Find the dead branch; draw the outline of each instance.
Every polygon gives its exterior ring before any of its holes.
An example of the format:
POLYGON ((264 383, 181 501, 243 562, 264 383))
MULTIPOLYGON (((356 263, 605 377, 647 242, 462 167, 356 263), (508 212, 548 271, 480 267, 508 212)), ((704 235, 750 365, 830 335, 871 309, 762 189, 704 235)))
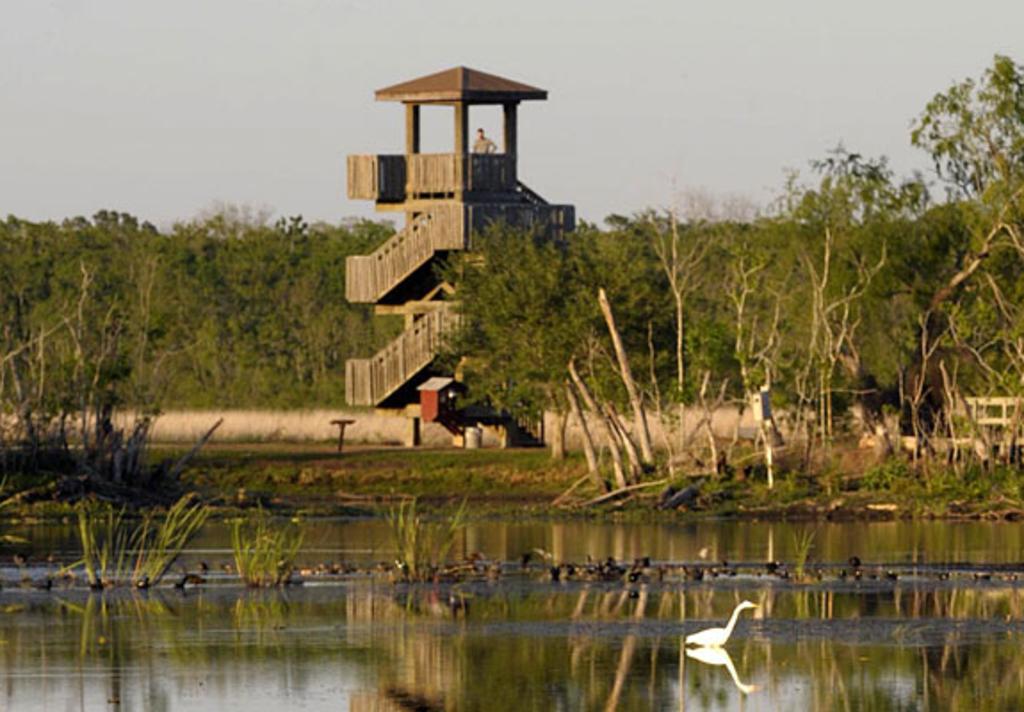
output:
POLYGON ((653 465, 654 458, 650 435, 642 400, 633 378, 626 353, 616 326, 613 313, 605 291, 602 287, 598 292, 598 300, 608 328, 619 365, 621 378, 626 389, 634 414, 635 425, 644 465, 653 465))
POLYGON ((661 486, 667 484, 669 480, 666 478, 655 481, 630 485, 623 487, 599 496, 584 503, 579 506, 588 507, 612 500, 629 493, 643 489, 661 486))
POLYGON ((571 379, 588 410, 597 416, 597 420, 602 426, 613 463, 613 471, 616 485, 620 487, 627 485, 619 444, 616 439, 613 427, 606 416, 598 406, 588 388, 576 369, 574 360, 570 359, 568 369, 571 379))
POLYGON ((224 419, 220 418, 214 424, 195 444, 191 449, 174 464, 168 472, 167 477, 172 482, 177 480, 193 457, 197 454, 212 436, 219 426, 222 424, 224 419))
POLYGON ((588 468, 588 475, 596 487, 607 489, 607 484, 600 476, 597 459, 593 442, 587 422, 581 410, 578 398, 571 383, 566 381, 565 387, 567 399, 570 406, 570 411, 579 424, 582 436, 584 452, 588 468))
POLYGON ((577 489, 591 477, 589 473, 576 481, 567 489, 563 492, 551 502, 551 506, 559 506, 577 489))

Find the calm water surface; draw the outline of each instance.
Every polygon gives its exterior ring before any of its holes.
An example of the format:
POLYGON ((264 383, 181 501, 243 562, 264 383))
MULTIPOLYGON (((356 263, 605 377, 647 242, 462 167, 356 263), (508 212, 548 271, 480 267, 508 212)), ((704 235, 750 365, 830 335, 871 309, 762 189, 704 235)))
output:
MULTIPOLYGON (((842 566, 851 555, 883 566, 922 564, 921 574, 795 583, 752 573, 695 581, 552 582, 541 566, 523 574, 514 563, 499 581, 405 587, 364 573, 275 592, 247 592, 223 579, 184 593, 169 589, 99 594, 73 589, 45 592, 16 587, 20 576, 40 576, 45 565, 3 566, 0 599, 0 710, 389 710, 685 710, 730 709, 761 710, 1024 709, 1024 586, 1008 570, 1024 559, 1024 527, 1014 524, 907 523, 800 525, 718 522, 681 526, 571 523, 485 522, 468 527, 459 551, 517 563, 522 553, 541 548, 560 561, 648 556, 660 562, 791 560, 800 532, 814 530, 813 560, 842 566), (745 614, 724 651, 684 651, 684 635, 721 622, 745 598, 761 605, 755 615, 745 614), (942 564, 1002 565, 993 577, 940 576, 922 572, 942 564)), ((387 525, 377 520, 309 522, 305 564, 333 561, 370 564, 391 558, 387 525)), ((199 538, 188 562, 206 561, 214 572, 228 559, 226 526, 211 525, 199 538)), ((39 527, 20 533, 33 539, 36 557, 74 555, 67 527, 39 527)))

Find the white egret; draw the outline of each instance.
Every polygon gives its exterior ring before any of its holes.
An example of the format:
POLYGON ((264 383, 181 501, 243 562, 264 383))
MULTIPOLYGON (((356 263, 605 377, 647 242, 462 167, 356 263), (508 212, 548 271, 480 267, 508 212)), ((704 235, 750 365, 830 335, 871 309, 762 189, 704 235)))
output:
POLYGON ((725 645, 731 634, 741 611, 750 608, 757 609, 758 605, 748 601, 744 601, 736 606, 725 628, 719 627, 711 628, 689 635, 685 639, 685 644, 705 647, 720 647, 725 645))
POLYGON ((700 647, 686 650, 686 656, 697 660, 705 664, 725 667, 737 688, 742 694, 747 695, 757 690, 756 685, 746 684, 740 680, 730 656, 724 648, 716 647, 700 647))

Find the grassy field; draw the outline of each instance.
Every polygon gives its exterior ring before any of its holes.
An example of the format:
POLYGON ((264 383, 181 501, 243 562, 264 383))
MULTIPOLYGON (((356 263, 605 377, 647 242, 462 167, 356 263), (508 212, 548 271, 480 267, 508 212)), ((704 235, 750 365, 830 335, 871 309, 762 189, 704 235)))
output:
MULTIPOLYGON (((586 506, 577 506, 602 494, 586 478, 586 463, 578 453, 554 462, 546 449, 483 449, 423 448, 353 445, 338 453, 334 442, 208 443, 184 473, 180 484, 185 491, 195 491, 224 516, 258 504, 285 513, 316 515, 383 515, 400 501, 415 497, 429 510, 456 510, 465 498, 469 516, 599 517, 671 520, 680 518, 737 517, 761 519, 804 519, 981 518, 1024 519, 1024 471, 1015 466, 953 466, 940 464, 914 469, 906 459, 895 457, 880 462, 854 445, 834 449, 828 459, 814 462, 810 472, 801 472, 788 455, 779 459, 774 488, 768 489, 764 470, 754 453, 736 453, 737 468, 719 476, 689 476, 678 472, 673 480, 662 466, 644 476, 647 488, 630 492, 629 496, 586 506), (700 492, 692 509, 665 512, 657 508, 658 498, 668 484, 679 489, 696 483, 700 492), (554 504, 567 489, 578 484, 571 497, 554 504)), ((75 508, 67 501, 43 500, 7 508, 8 517, 67 517, 75 508)), ((43 485, 52 476, 20 475, 7 480, 7 494, 43 485)), ((151 450, 150 460, 177 459, 189 446, 164 444, 151 450)))
MULTIPOLYGON (((304 444, 216 444, 204 449, 188 470, 184 484, 225 505, 246 505, 254 501, 320 511, 369 506, 372 501, 414 496, 433 506, 456 504, 465 496, 478 505, 542 508, 586 472, 582 457, 570 457, 562 462, 553 462, 545 449, 480 450, 347 447, 340 455, 331 444, 304 444)), ((165 449, 153 452, 156 457, 177 452, 165 449)))
MULTIPOLYGON (((414 496, 430 508, 453 508, 467 497, 473 516, 517 512, 539 515, 573 515, 660 518, 680 517, 680 512, 659 512, 654 506, 667 481, 663 472, 648 474, 646 480, 661 483, 639 492, 625 504, 610 503, 586 509, 553 508, 552 501, 587 473, 582 456, 572 455, 562 462, 553 461, 545 449, 479 450, 355 447, 339 455, 331 444, 214 444, 203 451, 185 476, 184 486, 197 489, 205 498, 228 507, 260 504, 313 513, 379 513, 400 498, 414 496)), ((898 459, 877 466, 859 462, 857 468, 835 468, 812 474, 780 471, 773 489, 769 489, 759 468, 716 478, 677 477, 671 484, 679 488, 700 481, 700 499, 689 517, 734 516, 753 518, 876 518, 913 517, 966 518, 1017 518, 1024 515, 1024 473, 1014 468, 914 471, 898 459)), ((577 502, 599 495, 587 482, 576 491, 577 502)))

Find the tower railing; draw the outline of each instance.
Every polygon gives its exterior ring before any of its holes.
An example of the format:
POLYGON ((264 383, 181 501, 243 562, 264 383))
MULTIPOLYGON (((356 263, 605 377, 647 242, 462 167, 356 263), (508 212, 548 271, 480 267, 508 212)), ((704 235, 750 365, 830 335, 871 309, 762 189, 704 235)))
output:
POLYGON ((508 154, 417 153, 406 155, 352 155, 347 157, 348 183, 348 198, 355 200, 361 199, 389 203, 400 203, 408 199, 425 199, 453 197, 466 193, 507 193, 516 191, 516 156, 508 154))
POLYGON ((402 202, 405 196, 406 186, 406 168, 404 155, 349 155, 347 159, 347 195, 352 200, 372 200, 384 202, 402 202))

